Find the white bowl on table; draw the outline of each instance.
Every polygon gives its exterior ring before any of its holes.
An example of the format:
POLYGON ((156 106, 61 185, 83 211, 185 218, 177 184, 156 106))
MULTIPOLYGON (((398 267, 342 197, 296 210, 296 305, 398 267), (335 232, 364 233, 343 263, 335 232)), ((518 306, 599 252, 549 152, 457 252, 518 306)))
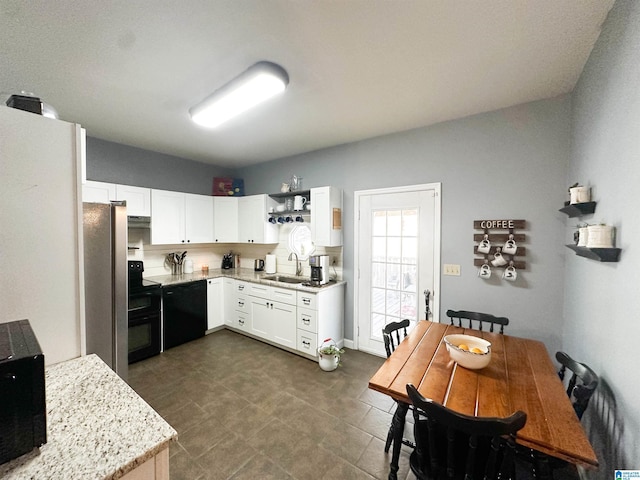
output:
POLYGON ((445 344, 452 360, 456 361, 462 367, 474 370, 484 368, 490 363, 491 357, 491 343, 481 338, 469 335, 459 334, 453 334, 444 336, 445 344))

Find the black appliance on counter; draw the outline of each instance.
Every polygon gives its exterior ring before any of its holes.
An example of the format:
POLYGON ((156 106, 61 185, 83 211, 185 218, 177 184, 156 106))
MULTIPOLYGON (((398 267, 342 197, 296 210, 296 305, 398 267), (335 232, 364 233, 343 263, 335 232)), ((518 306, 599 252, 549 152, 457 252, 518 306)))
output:
POLYGON ((170 348, 204 336, 207 328, 207 285, 205 280, 201 280, 162 287, 163 306, 164 346, 165 351, 170 348))
POLYGON ((130 364, 161 353, 161 284, 142 278, 144 269, 143 261, 134 261, 128 260, 129 283, 128 306, 128 364, 130 364))
POLYGON ((0 324, 0 464, 21 456, 46 443, 46 413, 45 390, 44 355, 27 319, 0 324))
POLYGON ((221 267, 223 269, 230 269, 235 268, 235 255, 231 253, 229 253, 223 255, 221 267))

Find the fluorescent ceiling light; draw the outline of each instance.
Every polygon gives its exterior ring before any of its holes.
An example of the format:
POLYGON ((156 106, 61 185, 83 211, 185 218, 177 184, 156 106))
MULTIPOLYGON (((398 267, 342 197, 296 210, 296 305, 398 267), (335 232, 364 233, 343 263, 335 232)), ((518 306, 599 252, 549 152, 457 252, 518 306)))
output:
POLYGON ((270 62, 258 62, 228 83, 213 93, 199 104, 191 108, 189 112, 193 121, 201 126, 212 128, 217 126, 243 112, 285 90, 289 80, 288 74, 282 67, 270 62))

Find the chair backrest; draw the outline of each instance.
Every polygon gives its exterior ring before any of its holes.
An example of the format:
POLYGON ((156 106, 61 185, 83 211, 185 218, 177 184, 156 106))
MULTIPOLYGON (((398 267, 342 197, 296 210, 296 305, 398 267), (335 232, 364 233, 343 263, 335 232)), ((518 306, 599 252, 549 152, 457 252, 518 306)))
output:
POLYGON ((410 324, 410 319, 405 319, 399 322, 392 322, 388 324, 384 327, 382 331, 387 357, 389 357, 396 347, 407 335, 407 328, 410 324), (400 330, 403 330, 404 334, 402 338, 400 336, 400 330))
POLYGON ((483 330, 483 323, 490 323, 490 332, 494 332, 494 325, 496 324, 500 325, 499 333, 504 334, 504 326, 509 325, 509 319, 505 317, 496 317, 490 314, 467 311, 461 311, 447 310, 446 314, 450 319, 450 324, 455 326, 454 319, 457 319, 457 326, 465 328, 469 328, 476 329, 473 325, 472 321, 476 321, 479 323, 478 330, 483 330), (464 320, 468 322, 463 322, 464 320))
POLYGON ((415 466, 412 458, 412 471, 417 466, 419 478, 438 479, 444 478, 487 479, 501 478, 506 479, 513 477, 516 432, 524 427, 527 417, 525 412, 518 411, 508 417, 500 418, 475 417, 460 414, 429 399, 425 399, 411 383, 406 388, 414 408, 414 424, 416 445, 415 452, 415 466))
POLYGON ((567 385, 567 394, 572 401, 574 409, 579 419, 581 419, 596 388, 599 381, 598 375, 590 368, 586 365, 576 361, 564 352, 556 352, 556 360, 562 365, 558 373, 560 379, 564 381, 566 370, 569 369, 572 373, 567 385))

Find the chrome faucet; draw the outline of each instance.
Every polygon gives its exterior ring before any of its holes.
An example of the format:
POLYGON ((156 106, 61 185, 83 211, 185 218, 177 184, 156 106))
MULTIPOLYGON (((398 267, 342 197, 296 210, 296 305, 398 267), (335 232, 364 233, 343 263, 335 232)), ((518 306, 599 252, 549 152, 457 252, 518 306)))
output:
POLYGON ((291 252, 288 258, 289 261, 291 261, 293 256, 295 255, 296 269, 296 276, 300 276, 302 273, 302 267, 300 262, 299 261, 298 256, 295 252, 291 252))

